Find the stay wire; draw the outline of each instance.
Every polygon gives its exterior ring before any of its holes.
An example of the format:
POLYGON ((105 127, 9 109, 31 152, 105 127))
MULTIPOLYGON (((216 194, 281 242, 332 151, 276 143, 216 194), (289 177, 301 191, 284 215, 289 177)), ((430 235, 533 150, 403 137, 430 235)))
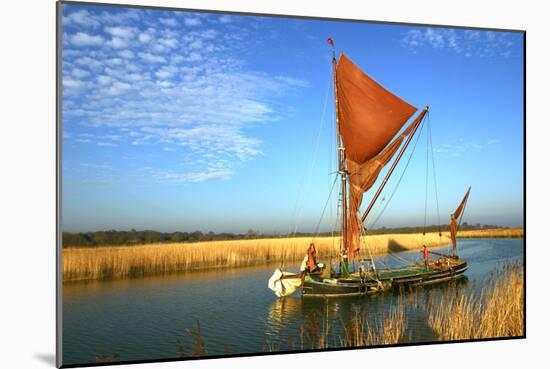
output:
POLYGON ((427 119, 428 123, 428 134, 430 143, 432 162, 432 171, 434 184, 434 188, 436 201, 436 206, 438 222, 438 229, 439 237, 443 236, 442 235, 441 230, 441 223, 439 203, 438 197, 438 193, 437 180, 435 162, 433 146, 433 140, 431 130, 430 112, 428 110, 428 115, 427 119))
POLYGON ((429 123, 428 125, 426 137, 426 165, 425 186, 425 191, 424 214, 423 235, 422 233, 423 242, 424 244, 424 240, 426 232, 427 214, 428 198, 428 194, 429 172, 429 133, 428 135, 429 129, 429 123))
POLYGON ((326 201, 319 220, 316 226, 314 236, 312 239, 312 243, 314 239, 318 237, 320 225, 324 216, 326 210, 328 205, 330 202, 332 194, 333 191, 338 178, 336 175, 335 177, 330 190, 329 195, 326 201))
POLYGON ((328 100, 329 93, 331 84, 329 79, 327 86, 322 113, 317 136, 315 148, 308 176, 307 185, 304 187, 305 177, 302 180, 299 191, 295 206, 294 217, 295 221, 294 226, 294 230, 291 232, 289 232, 289 238, 296 235, 300 223, 302 212, 302 195, 308 194, 311 183, 311 179, 316 161, 317 156, 320 142, 320 139, 323 127, 323 123, 325 119, 326 111, 328 100))
POLYGON ((421 136, 422 131, 424 126, 424 122, 422 122, 420 127, 420 131, 416 139, 411 152, 408 158, 405 166, 393 190, 388 199, 370 227, 371 228, 375 226, 378 222, 381 217, 384 213, 387 207, 393 198, 408 168, 416 148, 421 136))

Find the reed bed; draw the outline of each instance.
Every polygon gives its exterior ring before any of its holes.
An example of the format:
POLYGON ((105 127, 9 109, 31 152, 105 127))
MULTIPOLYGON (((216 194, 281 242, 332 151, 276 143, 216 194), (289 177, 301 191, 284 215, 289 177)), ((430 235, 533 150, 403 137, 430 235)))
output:
POLYGON ((475 294, 472 290, 465 294, 457 294, 450 291, 442 299, 438 298, 437 302, 432 302, 428 322, 430 326, 437 334, 440 340, 456 340, 519 336, 523 336, 524 332, 524 277, 522 265, 517 264, 507 264, 498 270, 479 295, 475 294))
MULTIPOLYGON (((298 238, 280 238, 190 243, 155 244, 136 246, 113 246, 86 248, 63 248, 63 281, 136 277, 148 274, 158 274, 209 268, 229 268, 244 267, 272 262, 284 267, 285 263, 302 261, 307 249, 312 240, 309 236, 298 238)), ((369 250, 374 254, 384 254, 390 251, 401 251, 419 249, 424 243, 428 248, 448 244, 449 240, 446 236, 440 236, 436 233, 429 233, 425 235, 419 234, 374 235, 367 237, 369 250)), ((338 237, 321 237, 313 240, 317 249, 319 260, 338 255, 340 247, 338 237)), ((365 244, 362 250, 366 250, 365 244)))
POLYGON ((391 308, 388 314, 385 315, 383 319, 369 323, 367 317, 369 316, 362 310, 356 311, 354 315, 349 323, 343 323, 344 336, 341 339, 341 347, 356 347, 375 346, 396 344, 399 343, 405 332, 406 322, 405 304, 400 300, 396 305, 391 308))
POLYGON ((459 231, 457 235, 458 238, 524 238, 524 228, 509 228, 507 229, 485 229, 477 230, 459 231))

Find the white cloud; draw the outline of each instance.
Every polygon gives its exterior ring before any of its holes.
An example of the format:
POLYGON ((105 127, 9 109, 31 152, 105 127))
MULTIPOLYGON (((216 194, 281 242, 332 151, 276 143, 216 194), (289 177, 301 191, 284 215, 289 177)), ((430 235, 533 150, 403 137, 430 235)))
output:
POLYGON ((162 39, 158 40, 159 43, 169 48, 174 48, 178 46, 178 41, 174 38, 169 38, 167 39, 162 39))
POLYGON ((97 60, 87 56, 85 56, 75 60, 75 63, 81 66, 84 66, 95 70, 100 69, 103 65, 102 63, 97 60))
POLYGON ((138 55, 139 56, 144 60, 147 62, 152 63, 162 63, 166 62, 166 59, 164 57, 152 54, 153 53, 145 52, 139 52, 138 55))
POLYGON ((99 84, 105 86, 105 85, 109 85, 113 80, 110 76, 102 75, 101 75, 97 77, 97 82, 98 80, 99 84))
POLYGON ((132 38, 134 37, 136 32, 135 28, 129 27, 105 27, 105 32, 108 33, 113 36, 123 38, 132 38))
POLYGON ((131 50, 123 50, 118 53, 120 56, 126 59, 133 59, 135 55, 131 50))
POLYGON ((70 42, 75 45, 78 46, 89 46, 100 45, 104 43, 104 38, 99 35, 90 35, 86 33, 82 32, 78 32, 70 37, 70 42))
POLYGON ((228 15, 223 15, 219 17, 219 22, 221 23, 228 24, 226 23, 231 23, 232 21, 232 17, 228 15))
MULTIPOLYGON (((186 155, 193 159, 182 162, 183 171, 156 173, 156 179, 194 182, 231 177, 240 164, 262 155, 261 141, 251 133, 251 127, 279 119, 285 113, 273 114, 282 107, 275 99, 308 85, 304 80, 288 75, 270 75, 245 67, 240 54, 227 48, 233 36, 201 27, 200 18, 185 18, 181 23, 195 20, 194 29, 168 28, 175 18, 147 19, 143 22, 135 22, 135 15, 127 14, 116 18, 112 17, 101 23, 111 40, 95 40, 96 44, 70 56, 64 56, 70 78, 64 78, 64 86, 75 93, 64 96, 64 119, 103 133, 92 137, 77 137, 99 146, 121 145, 118 150, 125 150, 123 143, 134 145, 148 145, 160 155, 186 155), (87 96, 82 100, 72 96, 87 96)), ((72 42, 64 51, 78 50, 72 42)))
POLYGON ((185 19, 184 17, 184 24, 189 27, 191 27, 200 26, 202 23, 200 19, 196 18, 190 18, 186 17, 185 19))
POLYGON ((147 33, 141 33, 138 38, 140 42, 145 43, 147 43, 151 41, 153 37, 152 36, 151 34, 147 33))
POLYGON ((111 40, 107 41, 107 45, 108 45, 116 49, 128 48, 129 42, 127 39, 119 37, 113 37, 111 40))
POLYGON ((203 41, 200 39, 198 39, 188 44, 188 48, 191 49, 202 49, 203 47, 203 41))
POLYGON ((116 81, 109 87, 108 92, 109 94, 113 95, 117 95, 127 91, 131 88, 130 84, 117 81, 116 81))
POLYGON ((428 28, 410 30, 405 33, 401 41, 404 46, 414 51, 423 48, 428 47, 436 49, 452 51, 458 54, 462 54, 467 57, 476 56, 484 57, 491 56, 510 57, 512 43, 508 39, 506 33, 489 31, 457 30, 453 29, 426 27, 428 28))
POLYGON ((229 179, 233 175, 233 171, 225 169, 211 169, 204 171, 191 172, 177 173, 170 172, 162 173, 156 173, 155 177, 163 181, 178 182, 202 182, 212 180, 225 180, 229 179))
POLYGON ((172 27, 176 27, 179 26, 179 22, 176 19, 172 18, 159 18, 159 22, 166 26, 172 27))
POLYGON ((95 27, 99 26, 99 22, 93 17, 91 13, 84 9, 73 12, 69 13, 68 15, 63 17, 63 25, 75 25, 89 27, 95 27))
POLYGON ((82 69, 77 68, 73 68, 71 72, 72 76, 78 79, 82 79, 88 77, 90 74, 91 73, 87 71, 82 69))
POLYGON ((84 87, 85 85, 85 83, 81 81, 69 78, 65 78, 65 76, 62 81, 62 84, 64 88, 74 89, 78 89, 84 87))
POLYGON ((110 142, 106 142, 100 141, 101 142, 97 142, 97 146, 104 147, 114 147, 118 145, 115 144, 110 142))
POLYGON ((192 52, 187 56, 182 59, 188 62, 194 62, 201 61, 202 59, 202 55, 197 52, 193 51, 195 52, 192 52))
POLYGON ((164 66, 160 68, 155 74, 158 78, 165 79, 171 77, 176 73, 177 69, 176 67, 172 66, 164 66))

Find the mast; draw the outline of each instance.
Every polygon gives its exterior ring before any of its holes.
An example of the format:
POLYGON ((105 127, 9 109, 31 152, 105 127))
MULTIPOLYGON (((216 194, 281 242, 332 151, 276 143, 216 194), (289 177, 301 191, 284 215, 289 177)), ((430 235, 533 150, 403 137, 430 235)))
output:
POLYGON ((347 225, 348 221, 347 196, 347 175, 345 163, 346 157, 340 130, 340 126, 338 110, 338 100, 337 73, 336 75, 337 62, 335 52, 334 41, 330 38, 328 38, 328 42, 332 47, 333 82, 335 103, 335 116, 337 132, 338 169, 338 172, 341 177, 342 210, 341 237, 342 237, 341 252, 344 263, 344 273, 347 274, 347 225))
POLYGON ((424 116, 428 111, 430 109, 427 105, 421 113, 421 118, 418 122, 414 127, 412 131, 408 136, 405 142, 391 166, 378 189, 361 218, 361 223, 363 223, 370 212, 392 173, 399 162, 404 152, 405 151, 421 123, 424 116))
POLYGON ((405 138, 423 117, 421 113, 400 136, 394 137, 417 110, 417 109, 386 89, 366 74, 341 52, 337 62, 335 55, 333 41, 329 39, 329 44, 333 46, 333 71, 338 139, 338 172, 341 177, 342 195, 342 275, 348 274, 348 262, 354 260, 360 250, 360 217, 358 213, 364 193, 373 185, 381 170, 397 152, 405 138))

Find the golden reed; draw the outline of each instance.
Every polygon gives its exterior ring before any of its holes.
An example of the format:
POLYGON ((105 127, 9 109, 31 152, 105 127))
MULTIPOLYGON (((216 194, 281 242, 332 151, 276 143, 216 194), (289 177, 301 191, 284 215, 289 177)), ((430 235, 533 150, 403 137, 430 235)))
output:
MULTIPOLYGON (((313 239, 309 237, 298 237, 296 238, 280 238, 189 243, 154 244, 135 246, 112 246, 85 248, 64 248, 62 261, 63 281, 135 277, 150 274, 158 274, 197 269, 245 267, 265 263, 276 263, 285 268, 289 262, 297 262, 302 260, 309 244, 313 240, 316 246, 319 260, 338 255, 340 247, 338 237, 322 237, 313 239)), ((449 240, 446 235, 440 236, 436 233, 429 233, 425 235, 419 234, 371 235, 366 241, 372 254, 386 254, 388 250, 398 251, 419 249, 424 242, 428 248, 448 244, 449 240)), ((362 250, 366 250, 365 244, 362 250)))
POLYGON ((507 229, 490 229, 476 230, 460 231, 457 236, 459 238, 524 238, 524 232, 523 228, 509 228, 507 229))
POLYGON ((428 321, 430 326, 438 336, 440 340, 457 340, 520 336, 524 336, 524 278, 523 267, 519 264, 506 264, 496 271, 479 296, 472 291, 466 294, 454 294, 451 290, 443 297, 433 302, 428 321))
MULTIPOLYGON (((314 241, 321 261, 329 257, 338 255, 340 247, 338 237, 298 237, 294 238, 280 238, 189 243, 154 244, 134 246, 112 246, 81 248, 63 248, 63 281, 121 278, 141 276, 148 274, 158 274, 209 268, 236 268, 268 263, 276 263, 281 267, 287 267, 288 263, 301 261, 310 242, 314 241)), ((448 232, 444 232, 441 237, 436 232, 423 235, 421 233, 409 234, 372 235, 367 238, 362 248, 365 255, 367 248, 374 255, 386 254, 389 250, 394 252, 419 249, 424 243, 428 247, 435 247, 449 244, 448 232)), ((523 229, 498 229, 459 232, 460 237, 523 237, 523 229)))

